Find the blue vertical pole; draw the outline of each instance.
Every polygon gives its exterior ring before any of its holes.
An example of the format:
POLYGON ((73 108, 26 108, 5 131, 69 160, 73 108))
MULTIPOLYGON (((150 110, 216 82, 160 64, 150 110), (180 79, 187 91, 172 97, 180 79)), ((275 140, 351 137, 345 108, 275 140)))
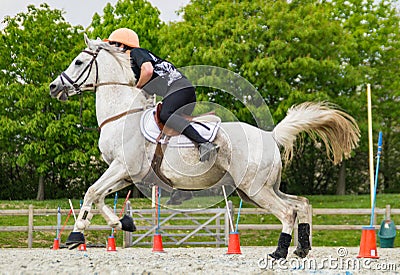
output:
POLYGON ((160 192, 161 190, 158 185, 156 188, 157 188, 156 196, 157 206, 158 211, 157 212, 157 228, 156 232, 159 233, 160 225, 160 194, 161 196, 160 192))
POLYGON ((377 157, 377 163, 375 173, 374 191, 373 195, 373 201, 371 213, 370 223, 370 227, 372 227, 373 226, 374 216, 375 203, 376 199, 376 195, 378 183, 378 175, 380 162, 380 158, 382 150, 382 132, 379 132, 378 144, 377 157))
MULTIPOLYGON (((116 208, 118 200, 118 194, 116 191, 114 199, 114 204, 113 211, 114 209, 114 214, 116 214, 116 208)), ((112 228, 112 231, 111 236, 114 236, 114 228, 112 228)))
POLYGON ((236 223, 235 232, 238 232, 238 227, 240 216, 240 214, 242 206, 242 202, 243 202, 241 198, 238 212, 237 220, 236 223))

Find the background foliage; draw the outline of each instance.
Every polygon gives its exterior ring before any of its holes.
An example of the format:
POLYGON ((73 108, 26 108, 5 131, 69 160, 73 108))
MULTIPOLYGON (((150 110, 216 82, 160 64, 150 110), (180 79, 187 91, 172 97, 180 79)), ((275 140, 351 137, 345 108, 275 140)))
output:
MULTIPOLYGON (((354 0, 324 1, 305 0, 285 1, 245 0, 241 1, 219 0, 193 0, 183 10, 183 21, 165 24, 159 18, 159 11, 145 0, 120 0, 114 6, 107 4, 104 8, 104 15, 95 14, 89 27, 85 30, 80 26, 72 26, 64 19, 61 11, 51 9, 48 5, 28 6, 26 12, 4 19, 6 27, 0 32, 0 38, 3 45, 0 49, 0 130, 1 182, 0 199, 33 199, 68 197, 82 198, 84 192, 104 171, 105 165, 101 160, 97 145, 98 132, 84 130, 82 126, 96 126, 94 96, 89 93, 63 104, 49 97, 48 84, 65 69, 75 56, 84 48, 83 31, 93 38, 106 38, 117 27, 130 27, 139 34, 141 46, 171 61, 179 67, 194 65, 212 65, 228 69, 239 74, 251 82, 265 99, 275 120, 281 121, 290 105, 311 100, 329 100, 356 118, 362 131, 361 143, 351 159, 338 166, 333 166, 324 155, 324 149, 304 138, 304 146, 300 147, 292 164, 284 170, 282 188, 286 192, 301 194, 365 193, 369 192, 366 83, 371 83, 373 97, 374 137, 376 143, 377 131, 383 131, 384 143, 380 177, 382 192, 399 192, 400 164, 399 117, 400 65, 399 15, 391 1, 354 0), (80 116, 80 101, 84 110, 80 116)), ((198 88, 198 99, 217 103, 232 111, 239 120, 255 124, 251 114, 240 101, 220 91, 198 88)))

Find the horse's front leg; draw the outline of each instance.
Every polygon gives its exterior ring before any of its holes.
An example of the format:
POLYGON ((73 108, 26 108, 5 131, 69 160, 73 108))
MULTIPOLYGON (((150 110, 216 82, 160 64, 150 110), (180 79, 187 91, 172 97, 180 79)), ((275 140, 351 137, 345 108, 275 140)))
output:
POLYGON ((87 191, 85 195, 83 203, 79 214, 74 226, 73 232, 71 232, 66 242, 67 245, 69 245, 69 249, 72 249, 76 247, 80 244, 85 243, 83 232, 90 224, 92 216, 91 210, 92 204, 98 202, 102 194, 107 193, 111 193, 115 184, 119 182, 127 176, 125 167, 121 163, 117 161, 113 161, 110 166, 106 171, 87 191))
POLYGON ((112 192, 109 188, 106 192, 101 195, 99 199, 96 203, 97 208, 99 209, 102 215, 110 227, 125 231, 132 232, 136 230, 133 219, 130 215, 125 215, 120 219, 109 206, 106 205, 104 201, 105 197, 111 193, 122 189, 132 184, 124 180, 119 182, 113 187, 112 192))

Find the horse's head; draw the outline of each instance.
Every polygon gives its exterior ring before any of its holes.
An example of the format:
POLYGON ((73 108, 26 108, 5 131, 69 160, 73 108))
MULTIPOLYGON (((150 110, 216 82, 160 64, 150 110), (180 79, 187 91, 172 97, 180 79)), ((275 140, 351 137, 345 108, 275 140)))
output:
POLYGON ((104 49, 108 51, 118 51, 117 47, 113 47, 106 42, 99 40, 90 40, 85 33, 84 37, 87 48, 80 53, 72 62, 66 70, 52 82, 50 84, 50 95, 54 98, 64 101, 68 99, 68 97, 76 94, 80 94, 82 90, 95 89, 98 81, 99 74, 98 69, 97 56, 99 55, 100 51, 104 49))

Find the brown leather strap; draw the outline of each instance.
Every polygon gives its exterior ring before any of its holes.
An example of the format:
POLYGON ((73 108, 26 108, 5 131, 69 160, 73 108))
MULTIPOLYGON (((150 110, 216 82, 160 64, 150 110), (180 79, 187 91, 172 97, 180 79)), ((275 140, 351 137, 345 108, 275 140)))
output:
POLYGON ((135 108, 116 115, 109 118, 108 118, 101 123, 99 127, 100 129, 100 130, 107 124, 114 121, 119 119, 127 115, 139 112, 145 110, 142 108, 135 108))
MULTIPOLYGON (((171 137, 180 135, 180 133, 172 128, 171 128, 167 126, 162 123, 160 118, 160 114, 162 107, 162 102, 160 102, 156 105, 156 109, 154 114, 154 118, 157 125, 161 132, 161 134, 164 134, 171 137)), ((157 139, 157 143, 160 139, 160 135, 159 138, 157 139)))
POLYGON ((81 87, 81 90, 84 91, 89 90, 93 90, 93 89, 101 86, 116 85, 120 85, 124 86, 135 87, 135 85, 131 83, 127 83, 113 82, 105 82, 101 83, 95 83, 87 84, 81 87))
POLYGON ((161 165, 164 155, 163 148, 162 150, 161 143, 157 143, 156 148, 151 165, 151 168, 154 173, 158 178, 160 180, 171 187, 173 186, 171 181, 161 172, 161 165))

